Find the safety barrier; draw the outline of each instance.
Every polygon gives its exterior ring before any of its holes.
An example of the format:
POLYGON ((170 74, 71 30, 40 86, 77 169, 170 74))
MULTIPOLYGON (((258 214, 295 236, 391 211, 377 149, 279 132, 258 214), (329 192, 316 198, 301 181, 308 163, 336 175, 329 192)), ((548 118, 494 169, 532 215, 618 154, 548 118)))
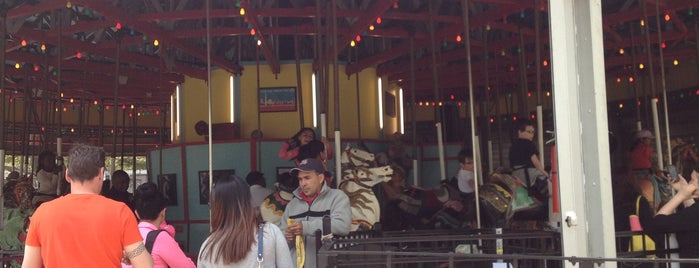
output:
MULTIPOLYGON (((566 262, 582 268, 597 267, 607 263, 617 263, 619 267, 667 267, 671 263, 699 263, 699 259, 671 259, 662 257, 677 252, 677 249, 666 249, 661 247, 656 250, 649 250, 642 252, 627 252, 629 238, 640 232, 618 232, 616 236, 618 252, 618 258, 602 258, 561 256, 561 246, 560 233, 553 231, 531 230, 506 230, 492 229, 482 229, 480 230, 440 230, 397 232, 379 232, 373 231, 353 233, 347 236, 335 238, 324 243, 318 251, 318 267, 414 267, 420 264, 428 264, 427 267, 533 267, 563 267, 566 262), (659 257, 647 258, 648 254, 659 257)), ((664 236, 665 243, 658 244, 667 244, 667 236, 664 236)))

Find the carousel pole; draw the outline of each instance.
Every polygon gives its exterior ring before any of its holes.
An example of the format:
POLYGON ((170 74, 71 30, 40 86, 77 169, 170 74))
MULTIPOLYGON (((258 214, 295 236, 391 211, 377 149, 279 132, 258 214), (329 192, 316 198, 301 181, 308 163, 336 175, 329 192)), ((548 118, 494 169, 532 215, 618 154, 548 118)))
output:
POLYGON ((121 129, 122 129, 121 133, 120 154, 120 170, 124 170, 125 147, 125 139, 127 126, 126 121, 127 113, 126 109, 130 108, 127 106, 122 106, 125 107, 122 111, 122 120, 121 129))
MULTIPOLYGON (((5 103, 6 99, 5 78, 5 58, 6 42, 0 42, 0 90, 2 97, 0 100, 0 173, 3 177, 0 181, 0 189, 4 189, 4 178, 6 162, 5 157, 6 152, 5 147, 5 109, 6 105, 5 103)), ((0 26, 0 36, 6 36, 7 32, 7 10, 4 6, 0 12, 2 22, 0 26)), ((0 198, 0 218, 4 219, 4 198, 0 198)), ((4 221, 0 221, 0 230, 4 230, 4 221)))
MULTIPOLYGON (((208 105, 208 132, 209 136, 208 141, 208 164, 209 186, 209 196, 210 198, 213 186, 213 155, 212 153, 213 149, 212 142, 213 138, 212 127, 212 100, 211 77, 211 23, 210 8, 211 10, 210 1, 212 0, 205 0, 206 24, 206 44, 207 62, 207 83, 208 105)), ((258 112, 258 130, 259 128, 259 110, 258 112)), ((258 92, 259 90, 259 81, 258 83, 258 92)), ((211 208, 209 211, 211 217, 211 208)), ((259 73, 259 66, 258 71, 259 73)))
MULTIPOLYGON (((440 102, 440 95, 437 65, 437 48, 435 36, 435 25, 434 18, 436 13, 433 1, 428 1, 429 17, 429 32, 431 43, 431 55, 432 71, 435 103, 440 102)), ((439 106, 432 106, 435 110, 434 117, 435 115, 435 125, 437 129, 437 135, 440 169, 440 181, 445 180, 446 178, 445 155, 445 151, 444 149, 442 120, 439 106)))
MULTIPOLYGON (((631 83, 630 84, 634 93, 634 97, 637 105, 634 105, 636 113, 636 130, 639 131, 642 129, 641 114, 641 109, 638 103, 641 103, 641 97, 639 94, 639 87, 637 82, 631 83)), ((637 62, 636 57, 636 48, 634 42, 634 31, 631 25, 629 30, 631 38, 631 50, 632 64, 631 66, 633 79, 639 79, 636 67, 637 62)))
MULTIPOLYGON (((314 43, 314 50, 315 62, 314 71, 316 74, 315 79, 317 81, 311 81, 316 83, 316 90, 319 94, 320 100, 316 97, 312 95, 313 101, 311 102, 315 103, 319 101, 322 103, 322 90, 318 90, 323 86, 323 76, 322 59, 323 49, 321 21, 322 20, 321 13, 321 0, 316 0, 316 10, 315 8, 316 16, 314 21, 316 32, 314 43)), ((312 113, 313 123, 313 128, 317 127, 317 123, 315 119, 318 114, 316 110, 318 106, 314 105, 312 113)))
MULTIPOLYGON (((462 14, 464 30, 465 54, 466 52, 468 79, 469 103, 469 110, 471 121, 472 152, 474 160, 474 179, 477 185, 482 185, 482 179, 480 174, 481 164, 480 154, 477 131, 476 130, 477 125, 476 122, 476 115, 474 109, 475 102, 474 97, 472 66, 470 44, 470 32, 469 15, 468 0, 462 0, 462 14)), ((475 192, 476 212, 476 218, 477 228, 480 229, 481 227, 479 199, 479 186, 474 187, 475 192)))
MULTIPOLYGON (((359 71, 355 73, 356 94, 357 124, 358 137, 361 142, 362 138, 362 134, 361 113, 360 88, 360 71, 359 71)), ((359 54, 358 47, 355 46, 355 62, 359 62, 359 54)))
MULTIPOLYGON (((255 136, 256 141, 257 167, 258 171, 260 169, 261 161, 262 160, 261 153, 261 144, 260 139, 262 135, 261 128, 261 113, 258 107, 257 116, 257 130, 259 135, 255 136)), ((259 95, 260 84, 261 86, 260 79, 260 61, 259 56, 260 52, 259 49, 259 45, 256 45, 255 49, 256 65, 256 87, 259 95)), ((211 131, 209 139, 212 139, 211 131)))
POLYGON ((294 35, 294 42, 295 54, 294 52, 295 60, 296 74, 297 86, 298 90, 296 92, 298 103, 300 128, 305 126, 304 117, 304 112, 302 84, 302 80, 300 62, 300 49, 299 44, 298 35, 294 35))
MULTIPOLYGON (((57 101, 56 106, 58 110, 57 113, 56 142, 57 152, 57 157, 61 157, 61 162, 62 160, 62 112, 63 114, 62 107, 62 63, 63 58, 62 39, 62 30, 63 26, 62 11, 56 12, 58 33, 57 39, 58 45, 56 53, 57 54, 56 67, 57 91, 57 101)), ((65 188, 69 188, 66 180, 62 178, 58 181, 63 184, 65 188)))
MULTIPOLYGON (((656 86, 654 64, 653 55, 652 55, 650 39, 649 25, 643 26, 645 34, 647 57, 648 61, 648 65, 650 80, 650 84, 651 94, 650 103, 652 111, 653 126, 653 130, 655 137, 655 142, 657 161, 657 165, 660 170, 664 169, 662 158, 663 160, 662 150, 657 107, 657 103, 655 100, 657 99, 656 90, 656 86)), ((645 0, 640 0, 642 7, 644 19, 648 23, 647 5, 645 0)))
MULTIPOLYGON (((664 57, 662 44, 663 44, 662 34, 662 30, 660 18, 659 5, 660 5, 658 0, 656 0, 656 21, 657 33, 658 37, 659 61, 661 78, 661 86, 663 102, 665 135, 666 141, 668 160, 668 165, 672 165, 672 149, 670 141, 669 116, 668 113, 667 88, 666 83, 664 57)), ((658 160, 662 163, 662 157, 658 160)), ((659 129, 655 132, 659 133, 659 129)))
POLYGON ((521 25, 519 28, 519 35, 520 43, 518 48, 519 52, 519 70, 521 87, 521 91, 519 100, 518 105, 518 114, 527 121, 528 119, 528 99, 529 92, 528 85, 525 49, 524 36, 523 31, 521 25))
MULTIPOLYGON (((483 66, 485 84, 484 99, 481 111, 484 119, 488 120, 486 117, 489 113, 490 88, 489 71, 489 62, 488 39, 488 29, 484 33, 484 53, 483 57, 484 67, 483 66)), ((485 126, 486 126, 487 148, 488 173, 492 173, 494 169, 493 160, 493 144, 491 124, 487 121, 486 121, 485 126)))
POLYGON ((136 173, 137 171, 136 163, 137 141, 137 107, 134 107, 134 109, 132 109, 132 144, 132 175, 133 173, 132 179, 133 191, 135 192, 137 185, 136 173))
MULTIPOLYGON (((30 91, 31 83, 31 79, 27 79, 27 81, 24 87, 23 110, 22 121, 23 119, 22 138, 22 161, 21 166, 22 174, 30 175, 29 169, 31 169, 29 165, 29 160, 31 157, 29 154, 29 125, 30 115, 31 89, 30 91)), ((22 66, 22 68, 25 73, 25 77, 29 77, 25 66, 22 66)))
MULTIPOLYGON (((162 100, 158 106, 159 114, 161 118, 158 132, 159 138, 159 143, 158 150, 159 154, 158 159, 159 159, 157 176, 158 179, 163 173, 163 157, 164 137, 165 139, 164 131, 167 117, 165 111, 165 106, 166 100, 162 100)), ((165 49, 164 45, 161 45, 159 53, 160 63, 159 77, 158 86, 158 91, 162 93, 163 91, 162 78, 164 70, 164 66, 163 53, 165 49)), ((165 94, 161 94, 161 96, 165 97, 165 94)), ((233 121, 233 118, 230 120, 233 121)))
POLYGON ((409 40, 410 48, 410 77, 414 78, 410 80, 411 102, 412 103, 411 108, 412 139, 413 153, 412 161, 413 177, 413 185, 420 186, 419 175, 419 167, 417 157, 418 153, 417 138, 417 133, 416 110, 415 106, 416 100, 415 73, 415 57, 414 34, 412 32, 409 40))
POLYGON ((332 0, 332 29, 333 35, 332 39, 334 76, 333 78, 334 94, 334 125, 335 165, 336 183, 339 187, 342 178, 341 161, 341 154, 342 150, 341 145, 340 116, 339 77, 338 54, 338 48, 339 44, 337 42, 338 38, 337 23, 337 9, 336 0, 332 0))
MULTIPOLYGON (((498 158, 500 165, 503 165, 504 159, 503 154, 503 150, 502 131, 503 133, 502 125, 502 121, 499 115, 501 109, 499 97, 500 97, 501 83, 500 75, 497 75, 499 70, 499 66, 497 63, 495 66, 496 79, 495 94, 494 100, 495 98, 495 107, 496 113, 495 120, 497 128, 498 158)), ((507 99, 505 95, 505 102, 507 99)))
POLYGON ((543 109, 542 105, 543 101, 542 88, 541 56, 540 23, 540 13, 538 9, 540 1, 538 0, 534 0, 534 8, 533 8, 535 23, 535 59, 536 81, 536 90, 537 102, 536 109, 537 131, 537 140, 539 152, 539 157, 542 164, 545 163, 544 137, 543 122, 543 109))
POLYGON ((121 37, 118 33, 116 36, 116 58, 114 78, 113 114, 113 120, 112 137, 113 135, 112 144, 112 150, 111 154, 112 158, 111 168, 110 172, 115 172, 116 168, 117 147, 116 147, 118 132, 118 114, 119 92, 119 76, 121 60, 121 37))

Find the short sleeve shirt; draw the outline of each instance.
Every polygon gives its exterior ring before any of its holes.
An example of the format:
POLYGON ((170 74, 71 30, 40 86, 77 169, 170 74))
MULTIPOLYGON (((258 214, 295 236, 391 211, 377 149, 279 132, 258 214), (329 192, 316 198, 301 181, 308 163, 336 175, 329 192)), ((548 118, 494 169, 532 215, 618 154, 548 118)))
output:
POLYGON ((142 241, 133 213, 129 209, 124 203, 118 202, 96 194, 70 194, 41 205, 30 219, 30 226, 27 234, 26 245, 40 248, 44 267, 121 267, 121 261, 124 247, 142 241))
POLYGON ((535 145, 532 141, 525 139, 517 138, 513 140, 509 153, 510 165, 513 168, 517 166, 525 165, 527 167, 534 167, 530 156, 539 154, 538 150, 535 145))

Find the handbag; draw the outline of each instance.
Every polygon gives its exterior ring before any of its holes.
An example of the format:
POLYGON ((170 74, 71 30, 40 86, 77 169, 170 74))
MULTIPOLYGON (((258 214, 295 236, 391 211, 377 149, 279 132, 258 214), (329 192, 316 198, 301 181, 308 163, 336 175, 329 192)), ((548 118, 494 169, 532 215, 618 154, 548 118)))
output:
MULTIPOLYGON (((655 251, 655 243, 652 238, 645 234, 637 234, 633 235, 630 242, 628 252, 638 252, 655 251)), ((629 215, 629 223, 632 231, 638 232, 643 230, 639 218, 639 206, 641 198, 641 195, 638 195, 636 202, 636 214, 629 215)), ((654 258, 657 256, 654 254, 650 254, 645 256, 648 258, 654 258)))

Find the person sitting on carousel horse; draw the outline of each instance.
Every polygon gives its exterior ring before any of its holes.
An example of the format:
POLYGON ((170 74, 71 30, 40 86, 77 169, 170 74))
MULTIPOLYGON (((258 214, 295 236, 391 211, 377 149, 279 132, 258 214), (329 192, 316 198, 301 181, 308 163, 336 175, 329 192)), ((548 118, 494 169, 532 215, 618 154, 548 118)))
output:
POLYGON ((59 167, 55 164, 56 156, 54 152, 47 150, 41 152, 38 158, 38 166, 36 175, 34 179, 36 184, 35 185, 36 190, 34 194, 33 201, 34 206, 37 206, 44 202, 54 199, 58 196, 58 188, 60 179, 58 175, 59 167))
POLYGON ((630 165, 632 175, 637 179, 642 178, 648 178, 650 174, 654 174, 653 170, 658 170, 654 168, 654 161, 652 161, 654 154, 652 143, 653 139, 655 138, 649 130, 640 130, 635 134, 633 143, 628 152, 629 162, 629 167, 630 165))
POLYGON ((517 132, 517 138, 514 139, 510 148, 509 155, 510 165, 513 170, 512 175, 522 182, 527 188, 532 187, 537 181, 537 179, 543 177, 548 178, 548 174, 544 167, 544 166, 539 157, 539 152, 533 141, 535 132, 533 123, 527 119, 520 122, 517 132))

